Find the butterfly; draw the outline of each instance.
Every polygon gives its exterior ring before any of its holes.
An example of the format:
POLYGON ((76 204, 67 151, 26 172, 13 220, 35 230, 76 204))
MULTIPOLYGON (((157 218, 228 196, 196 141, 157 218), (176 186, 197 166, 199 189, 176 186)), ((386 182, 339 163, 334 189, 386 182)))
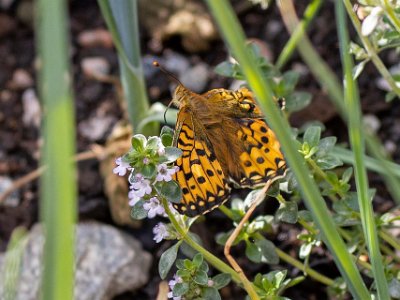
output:
POLYGON ((174 177, 182 189, 182 198, 180 204, 174 203, 173 207, 179 212, 191 217, 207 213, 222 204, 229 199, 232 185, 253 188, 260 187, 283 176, 286 169, 286 164, 278 140, 265 121, 260 109, 256 103, 252 94, 247 88, 241 88, 236 91, 221 89, 214 89, 204 94, 197 94, 179 84, 175 90, 172 101, 179 109, 175 130, 173 145, 181 149, 183 154, 175 163, 179 168, 174 177))

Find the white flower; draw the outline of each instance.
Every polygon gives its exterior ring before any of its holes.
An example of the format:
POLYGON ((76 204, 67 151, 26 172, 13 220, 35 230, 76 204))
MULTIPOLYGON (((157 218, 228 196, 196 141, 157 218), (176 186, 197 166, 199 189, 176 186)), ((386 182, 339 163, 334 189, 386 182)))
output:
POLYGON ((115 162, 117 165, 118 166, 114 168, 113 171, 114 174, 118 174, 120 176, 124 176, 128 170, 132 170, 132 168, 129 164, 129 163, 122 161, 122 157, 118 157, 115 161, 115 162))
POLYGON ((207 284, 210 288, 211 287, 214 285, 214 281, 210 279, 209 278, 207 284))
POLYGON ((157 197, 153 197, 151 198, 143 204, 143 208, 148 211, 148 218, 153 218, 157 215, 164 215, 165 213, 164 207, 161 204, 157 197))
POLYGON ((172 180, 172 175, 176 173, 179 169, 179 167, 175 166, 173 168, 169 169, 166 164, 161 164, 157 166, 157 169, 158 173, 156 177, 156 181, 165 181, 167 182, 172 180))
POLYGON ((154 237, 153 240, 157 243, 161 242, 164 239, 169 237, 170 235, 168 229, 168 228, 164 223, 160 222, 153 228, 154 237))
POLYGON ((159 156, 161 156, 165 155, 165 146, 163 144, 161 139, 159 139, 158 144, 158 148, 157 152, 159 156))
POLYGON ((138 197, 142 197, 146 194, 151 194, 152 190, 152 188, 149 180, 145 179, 143 175, 139 173, 140 174, 136 174, 134 178, 134 182, 131 184, 130 188, 133 189, 138 197))
POLYGON ((174 300, 181 300, 181 297, 174 297, 172 291, 176 283, 182 283, 182 278, 174 274, 174 275, 173 279, 168 282, 171 292, 168 293, 168 298, 172 298, 174 300))
POLYGON ((361 28, 361 32, 363 36, 367 36, 371 34, 374 30, 380 21, 383 10, 381 7, 378 6, 373 8, 370 14, 363 20, 361 28))

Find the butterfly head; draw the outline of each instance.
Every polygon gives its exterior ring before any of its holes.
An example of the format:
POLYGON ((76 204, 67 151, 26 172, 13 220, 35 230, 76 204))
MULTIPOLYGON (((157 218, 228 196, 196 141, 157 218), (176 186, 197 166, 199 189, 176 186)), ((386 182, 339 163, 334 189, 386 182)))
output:
POLYGON ((192 93, 192 92, 185 87, 181 84, 179 84, 176 88, 173 94, 172 103, 178 107, 183 107, 181 106, 187 105, 192 93))

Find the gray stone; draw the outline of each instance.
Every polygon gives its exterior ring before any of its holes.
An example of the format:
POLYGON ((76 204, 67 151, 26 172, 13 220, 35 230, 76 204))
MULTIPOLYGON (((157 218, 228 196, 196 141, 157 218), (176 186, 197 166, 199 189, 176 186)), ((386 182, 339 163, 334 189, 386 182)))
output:
POLYGON ((29 127, 33 126, 37 128, 40 126, 41 120, 41 107, 39 101, 35 92, 33 88, 30 88, 25 91, 22 96, 23 112, 22 120, 24 125, 27 127, 29 127))
POLYGON ((101 115, 98 113, 94 116, 90 117, 90 118, 79 123, 78 128, 80 133, 90 141, 97 141, 105 137, 106 133, 110 130, 112 125, 115 121, 115 118, 113 116, 101 115))
MULTIPOLYGON (((93 222, 88 223, 81 223, 77 225, 76 265, 74 299, 79 300, 105 300, 127 291, 133 291, 148 282, 148 273, 152 259, 150 254, 142 250, 140 243, 130 236, 111 226, 93 222)), ((33 227, 29 234, 27 243, 23 257, 20 276, 17 288, 16 300, 34 300, 39 299, 40 277, 43 267, 42 262, 44 238, 42 226, 38 224, 33 227)), ((0 300, 4 297, 2 274, 6 274, 3 266, 4 254, 0 254, 0 300)))
MULTIPOLYGON (((20 196, 18 191, 16 190, 11 193, 3 202, 0 202, 0 206, 2 205, 6 206, 15 207, 19 205, 20 201, 20 196)), ((12 187, 13 183, 12 179, 8 177, 4 176, 0 176, 0 194, 4 193, 5 191, 11 187, 12 187)))
POLYGON ((207 65, 203 63, 200 63, 195 66, 182 73, 179 77, 180 80, 183 84, 185 86, 189 89, 197 93, 205 92, 204 91, 204 90, 207 84, 209 77, 209 70, 207 65))

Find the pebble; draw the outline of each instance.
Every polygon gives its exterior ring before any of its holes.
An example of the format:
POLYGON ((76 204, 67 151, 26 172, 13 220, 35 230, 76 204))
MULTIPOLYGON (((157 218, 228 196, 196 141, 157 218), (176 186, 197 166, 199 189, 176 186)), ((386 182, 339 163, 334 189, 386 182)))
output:
POLYGON ((90 78, 96 78, 105 76, 109 74, 110 70, 110 65, 108 61, 105 58, 101 57, 88 57, 81 60, 81 67, 85 75, 90 78))
POLYGON ((3 37, 9 34, 15 30, 16 28, 16 21, 9 16, 5 14, 0 14, 0 37, 3 37))
POLYGON ((381 126, 381 122, 380 121, 376 116, 371 114, 368 114, 363 117, 363 123, 367 130, 368 130, 374 133, 377 133, 381 126))
POLYGON ((113 42, 112 37, 109 31, 104 29, 93 29, 95 30, 90 30, 82 31, 78 36, 77 40, 79 45, 85 48, 101 47, 108 48, 112 48, 113 46, 113 42))
POLYGON ((23 90, 33 86, 33 80, 30 74, 26 70, 22 69, 16 69, 13 74, 12 77, 11 81, 7 84, 10 89, 19 90, 23 90))
MULTIPOLYGON (((131 236, 111 226, 95 222, 81 223, 76 225, 75 277, 74 294, 74 300, 110 300, 117 295, 138 289, 148 281, 152 258, 150 254, 142 249, 141 244, 131 236)), ((28 234, 19 271, 19 279, 16 283, 16 291, 15 300, 40 300, 40 281, 43 265, 43 248, 44 242, 43 227, 39 224, 35 224, 28 234)), ((0 254, 0 282, 4 282, 4 258, 5 254, 0 254)), ((3 284, 0 284, 0 299, 4 299, 3 284)))
POLYGON ((41 107, 39 101, 35 92, 33 88, 30 88, 25 91, 22 96, 23 112, 22 120, 24 125, 27 127, 35 126, 33 127, 39 128, 41 123, 41 107))
POLYGON ((389 155, 393 155, 396 151, 397 150, 397 146, 393 141, 389 140, 384 142, 384 147, 387 152, 389 155))
POLYGON ((164 56, 165 65, 164 67, 170 72, 178 76, 182 76, 183 74, 189 70, 190 66, 189 60, 184 56, 172 51, 165 51, 164 56))
POLYGON ((205 90, 209 77, 209 70, 208 66, 204 63, 199 63, 193 67, 188 69, 179 76, 179 78, 183 85, 184 85, 189 89, 197 93, 205 92, 203 91, 205 90))
POLYGON ((15 0, 0 0, 0 8, 4 10, 7 10, 12 5, 15 0))
MULTIPOLYGON (((20 201, 20 197, 19 192, 15 190, 2 202, 0 202, 0 206, 3 206, 16 207, 19 205, 20 201)), ((11 178, 4 176, 0 176, 0 195, 2 194, 8 189, 13 186, 13 182, 11 178)))
POLYGON ((100 140, 105 138, 106 133, 110 130, 112 125, 115 121, 115 117, 105 115, 103 116, 96 115, 79 123, 78 127, 80 134, 92 142, 100 140))

